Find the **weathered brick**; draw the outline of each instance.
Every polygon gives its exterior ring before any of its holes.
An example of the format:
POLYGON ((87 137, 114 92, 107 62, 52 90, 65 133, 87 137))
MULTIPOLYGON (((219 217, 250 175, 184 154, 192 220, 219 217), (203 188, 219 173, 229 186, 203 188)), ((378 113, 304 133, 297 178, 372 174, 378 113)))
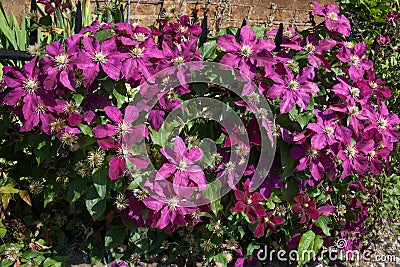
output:
POLYGON ((294 19, 295 11, 296 10, 284 10, 278 9, 275 14, 274 21, 281 22, 290 22, 294 19))
POLYGON ((232 6, 231 9, 231 18, 237 19, 236 20, 245 18, 250 16, 250 7, 236 6, 232 6))

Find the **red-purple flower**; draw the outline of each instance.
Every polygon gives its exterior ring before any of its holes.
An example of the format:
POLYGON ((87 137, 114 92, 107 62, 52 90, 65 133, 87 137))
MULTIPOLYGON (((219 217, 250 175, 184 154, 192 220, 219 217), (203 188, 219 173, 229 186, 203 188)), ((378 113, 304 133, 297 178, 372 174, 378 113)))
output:
POLYGON ((66 39, 66 48, 64 52, 64 47, 61 43, 57 42, 50 43, 46 48, 47 54, 51 57, 45 57, 40 60, 40 66, 41 70, 46 76, 43 82, 44 88, 47 90, 51 90, 55 88, 60 84, 72 91, 75 91, 75 74, 74 72, 76 60, 76 56, 79 50, 79 48, 81 37, 80 35, 74 35, 66 39))
POLYGON ((319 90, 318 85, 312 82, 315 76, 314 67, 304 67, 298 76, 297 74, 296 78, 290 71, 286 71, 285 74, 275 81, 276 83, 267 91, 266 96, 273 99, 282 98, 280 106, 280 112, 285 113, 289 112, 294 106, 296 103, 301 109, 306 109, 310 101, 310 96, 316 94, 319 90))
POLYGON ((351 28, 349 20, 344 16, 345 15, 340 14, 340 10, 338 6, 332 5, 320 6, 322 5, 318 2, 312 2, 312 3, 315 7, 312 12, 312 14, 318 15, 324 17, 325 21, 326 28, 331 31, 340 33, 344 35, 345 36, 350 36, 351 28))
POLYGON ((221 64, 224 64, 238 69, 248 77, 253 78, 255 75, 257 65, 272 65, 272 56, 271 52, 275 47, 274 43, 270 40, 260 39, 258 40, 253 30, 247 26, 241 27, 238 44, 234 35, 226 34, 218 38, 217 44, 227 52, 220 61, 221 64))
POLYGON ((316 200, 314 199, 310 200, 309 196, 307 193, 303 193, 293 198, 296 202, 297 203, 292 206, 292 208, 295 214, 301 214, 300 224, 304 224, 307 220, 307 216, 314 220, 318 220, 319 216, 319 213, 316 207, 316 200))
POLYGON ((303 49, 309 54, 308 59, 309 64, 317 68, 321 66, 322 66, 326 69, 330 70, 330 65, 328 61, 325 59, 324 54, 337 44, 335 43, 338 43, 334 40, 329 38, 324 38, 326 39, 319 40, 317 35, 316 34, 312 34, 306 37, 306 43, 303 49))
POLYGON ((244 211, 248 217, 252 220, 256 220, 257 217, 261 217, 266 216, 266 212, 264 207, 263 206, 260 202, 264 200, 265 200, 262 194, 258 192, 254 192, 251 196, 249 190, 249 185, 245 183, 243 183, 244 191, 236 190, 235 191, 235 197, 237 201, 234 208, 235 211, 244 211))
POLYGON ((45 8, 45 12, 48 14, 52 14, 57 8, 64 9, 69 8, 69 4, 66 0, 65 2, 62 0, 38 0, 37 3, 41 3, 44 4, 45 8))
POLYGON ((117 51, 116 46, 115 39, 113 38, 105 40, 103 43, 99 44, 98 40, 91 36, 87 37, 85 36, 82 41, 84 48, 79 54, 79 60, 78 67, 83 70, 84 84, 85 88, 89 88, 99 73, 101 69, 111 78, 116 80, 120 79, 121 74, 120 71, 122 67, 121 56, 117 51))
POLYGON ((359 43, 354 46, 354 48, 350 49, 344 44, 337 54, 337 58, 341 61, 350 64, 350 69, 349 67, 348 73, 350 77, 353 81, 358 81, 363 77, 365 70, 368 70, 372 68, 373 64, 371 60, 366 59, 366 55, 367 45, 364 43, 359 43))
POLYGON ((278 225, 282 224, 285 220, 280 216, 273 216, 274 213, 276 208, 275 209, 267 212, 265 216, 257 217, 256 223, 257 222, 258 222, 254 234, 255 237, 260 237, 264 236, 264 230, 265 228, 269 230, 273 233, 279 232, 276 230, 275 226, 278 225))
POLYGON ((194 164, 203 157, 203 151, 198 147, 191 147, 188 151, 185 144, 181 137, 177 136, 174 143, 174 149, 166 147, 160 149, 161 153, 169 160, 169 163, 164 163, 162 167, 157 171, 157 175, 156 180, 163 180, 167 179, 172 176, 174 186, 181 187, 194 187, 202 190, 206 189, 207 181, 204 173, 200 166, 194 164))

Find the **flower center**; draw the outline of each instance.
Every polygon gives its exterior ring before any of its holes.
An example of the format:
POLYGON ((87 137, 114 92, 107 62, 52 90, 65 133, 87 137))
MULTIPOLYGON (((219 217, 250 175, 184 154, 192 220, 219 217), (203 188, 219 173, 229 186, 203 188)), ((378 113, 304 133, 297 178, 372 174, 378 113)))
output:
POLYGON ((333 135, 334 133, 334 131, 333 127, 329 126, 327 126, 323 128, 323 132, 329 137, 333 135))
POLYGON ((101 52, 96 52, 94 55, 93 59, 92 60, 97 63, 105 64, 108 60, 107 56, 100 51, 101 52))
POLYGON ((169 90, 167 94, 167 100, 170 102, 174 101, 176 98, 176 94, 174 90, 169 90))
POLYGON ((283 33, 284 36, 290 38, 293 36, 292 32, 288 29, 286 29, 283 33))
POLYGON ((178 57, 172 60, 172 63, 175 65, 182 65, 185 61, 183 57, 181 56, 178 57))
POLYGON ((351 56, 350 57, 350 61, 352 65, 356 65, 358 64, 360 59, 359 58, 357 55, 353 55, 351 56))
POLYGON ((266 109, 264 108, 259 108, 258 113, 258 115, 262 118, 266 118, 268 115, 268 113, 266 109))
POLYGON ((35 80, 29 79, 24 82, 24 88, 26 92, 31 93, 35 93, 39 87, 38 82, 35 80))
POLYGON ((55 65, 60 69, 65 69, 68 65, 69 61, 69 57, 68 56, 64 54, 61 54, 54 57, 54 59, 55 65))
POLYGON ((326 15, 330 18, 328 19, 330 19, 334 21, 338 20, 338 16, 335 12, 331 12, 326 15))
POLYGON ((118 125, 117 128, 117 132, 121 134, 125 134, 129 132, 130 126, 123 121, 123 122, 118 125))
POLYGON ((355 97, 359 97, 360 95, 360 89, 355 87, 351 87, 349 90, 352 96, 353 95, 355 97))
POLYGON ((292 71, 297 72, 299 69, 299 65, 296 61, 292 60, 290 60, 286 62, 287 67, 292 71))
POLYGON ((247 45, 243 45, 240 49, 240 55, 244 57, 248 57, 252 55, 253 53, 253 51, 251 47, 247 45))
POLYGON ((249 102, 254 103, 259 103, 260 101, 260 95, 254 92, 252 93, 248 96, 249 102))
POLYGON ((188 163, 184 160, 181 160, 179 163, 178 168, 179 166, 179 170, 184 171, 186 171, 184 170, 188 167, 188 163))
POLYGON ((379 85, 375 82, 373 81, 369 83, 370 87, 373 89, 375 89, 379 87, 379 85))
POLYGON ((309 206, 309 204, 308 203, 304 203, 303 207, 306 208, 310 207, 309 206))
POLYGON ((384 118, 382 117, 377 120, 378 129, 381 130, 386 130, 387 126, 387 120, 384 118))
POLYGON ((145 49, 144 47, 142 48, 141 48, 137 46, 131 50, 130 53, 131 57, 135 58, 139 58, 143 56, 143 53, 145 49))
POLYGON ((345 42, 346 47, 350 49, 351 49, 355 47, 355 44, 352 42, 345 42))
POLYGON ((312 44, 311 43, 307 44, 304 48, 308 53, 309 51, 309 53, 314 51, 315 50, 315 46, 312 44))
POLYGON ((185 33, 188 29, 188 27, 180 26, 179 29, 180 34, 181 33, 185 33))
POLYGON ((307 156, 312 159, 317 159, 318 157, 318 150, 316 150, 309 148, 307 151, 307 156))
POLYGON ((45 108, 42 104, 38 104, 38 106, 37 106, 35 111, 36 111, 37 114, 44 113, 46 109, 45 108))
POLYGON ((144 33, 135 33, 133 36, 133 38, 140 42, 142 42, 146 40, 146 37, 144 33))
POLYGON ((251 205, 252 203, 252 201, 249 197, 246 202, 248 204, 246 205, 251 205))
POLYGON ((173 196, 167 199, 167 205, 171 210, 175 210, 179 205, 179 199, 177 197, 173 196))
POLYGON ((270 219, 268 217, 264 217, 264 222, 266 223, 270 222, 270 219))
POLYGON ((349 158, 352 159, 353 159, 358 152, 354 147, 348 147, 348 148, 344 150, 345 155, 349 158))
POLYGON ((235 166, 230 160, 225 166, 228 171, 233 171, 235 167, 235 166))
POLYGON ((298 89, 299 85, 299 83, 295 80, 290 80, 287 84, 287 89, 294 91, 296 91, 298 89))
POLYGON ((351 115, 355 115, 358 114, 359 110, 357 106, 351 106, 353 107, 349 107, 348 109, 351 115))
POLYGON ((371 160, 375 158, 376 152, 375 150, 372 150, 368 152, 368 156, 367 156, 369 160, 371 160))

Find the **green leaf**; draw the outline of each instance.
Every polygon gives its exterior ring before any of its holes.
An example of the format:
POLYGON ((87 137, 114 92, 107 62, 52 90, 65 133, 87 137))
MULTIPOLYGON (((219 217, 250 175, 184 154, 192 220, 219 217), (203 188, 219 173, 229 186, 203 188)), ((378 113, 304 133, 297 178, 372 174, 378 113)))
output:
POLYGON ((14 188, 14 185, 8 184, 8 185, 0 187, 0 194, 14 194, 19 192, 19 190, 14 188))
POLYGON ((323 240, 321 236, 317 235, 311 230, 309 230, 309 231, 303 234, 300 240, 299 246, 298 249, 299 260, 298 265, 301 266, 308 262, 312 259, 315 259, 317 255, 323 244, 323 240))
POLYGON ((99 196, 94 188, 90 188, 86 195, 86 197, 85 201, 87 209, 91 215, 93 219, 94 220, 98 220, 104 214, 106 207, 106 200, 99 197, 99 196))
POLYGON ((120 93, 115 89, 113 91, 113 95, 114 95, 117 101, 117 107, 120 108, 121 108, 124 103, 125 103, 125 99, 126 99, 125 95, 124 95, 120 93))
POLYGON ((124 229, 119 226, 115 226, 106 232, 105 239, 105 246, 107 249, 111 249, 116 247, 120 245, 123 241, 125 237, 125 233, 124 229))
POLYGON ((77 201, 82 195, 85 190, 87 183, 87 182, 84 178, 78 177, 71 181, 71 182, 67 190, 67 200, 70 201, 71 204, 77 201))
POLYGON ((104 199, 107 195, 107 188, 108 174, 106 169, 97 169, 93 174, 92 176, 93 184, 99 196, 104 199))
POLYGON ((331 219, 327 216, 320 216, 318 220, 314 222, 314 225, 321 228, 323 232, 326 236, 330 236, 330 232, 331 228, 328 226, 331 221, 331 219))
POLYGON ((258 26, 253 26, 251 27, 256 35, 258 37, 256 38, 260 38, 264 37, 265 31, 265 27, 264 25, 260 25, 258 26))
POLYGON ((100 31, 94 34, 94 37, 100 42, 98 43, 102 43, 105 40, 111 38, 113 36, 113 32, 112 34, 111 30, 103 30, 101 31, 100 31))
POLYGON ((43 266, 44 267, 61 267, 65 266, 64 263, 65 262, 68 260, 68 257, 62 256, 56 256, 54 257, 48 258, 44 261, 43 266))
POLYGON ((211 209, 216 216, 221 209, 222 209, 222 206, 220 202, 220 191, 222 187, 222 185, 220 181, 218 180, 214 180, 212 183, 208 184, 206 190, 202 191, 201 194, 205 197, 211 200, 215 200, 211 203, 211 209))
POLYGON ((91 137, 93 136, 92 131, 90 127, 90 126, 83 124, 78 124, 77 126, 81 131, 83 134, 91 137))
POLYGON ((216 56, 216 51, 217 45, 215 40, 212 41, 204 43, 202 47, 199 48, 199 50, 202 56, 206 61, 208 59, 213 60, 216 56))
POLYGON ((48 206, 47 205, 55 200, 57 196, 57 190, 54 189, 54 185, 50 184, 46 186, 44 190, 44 207, 48 206))

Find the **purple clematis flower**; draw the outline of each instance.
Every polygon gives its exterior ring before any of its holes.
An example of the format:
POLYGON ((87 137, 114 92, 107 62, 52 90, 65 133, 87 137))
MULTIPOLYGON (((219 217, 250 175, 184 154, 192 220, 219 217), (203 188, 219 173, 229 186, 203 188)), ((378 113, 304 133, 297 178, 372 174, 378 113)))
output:
POLYGON ((373 65, 372 61, 365 58, 366 56, 367 45, 364 43, 359 43, 354 46, 354 49, 350 49, 344 44, 337 54, 337 58, 341 61, 350 64, 350 69, 349 67, 348 73, 350 77, 353 81, 357 81, 363 78, 365 70, 371 69, 373 65))
POLYGON ((177 136, 174 143, 174 149, 167 147, 161 148, 160 151, 169 161, 171 163, 164 163, 162 167, 157 171, 157 175, 156 180, 164 180, 169 178, 169 177, 173 176, 173 183, 177 188, 182 187, 194 187, 198 188, 202 190, 206 189, 207 181, 204 173, 200 166, 194 164, 203 157, 203 151, 198 147, 193 147, 187 150, 184 142, 181 137, 177 136))
POLYGON ((318 2, 312 2, 312 3, 315 7, 312 12, 312 14, 317 15, 324 17, 325 21, 325 24, 328 30, 335 32, 341 33, 345 36, 350 36, 351 28, 349 20, 344 16, 345 15, 340 14, 340 10, 338 6, 332 5, 323 6, 318 2))
POLYGON ((258 223, 255 230, 254 235, 256 237, 260 237, 264 236, 265 230, 264 232, 265 227, 273 233, 279 232, 276 230, 275 226, 278 225, 282 224, 285 220, 280 216, 273 216, 274 213, 276 209, 276 206, 273 210, 266 212, 265 216, 258 217, 256 221, 254 221, 258 223))
POLYGON ((368 117, 370 121, 370 125, 365 128, 365 132, 367 133, 375 129, 382 135, 383 141, 383 146, 388 147, 392 143, 400 141, 400 131, 395 127, 400 124, 400 120, 397 114, 390 114, 385 103, 382 103, 377 113, 372 107, 367 110, 368 117))
POLYGON ((108 172, 110 180, 117 180, 120 176, 124 175, 127 169, 127 159, 131 163, 133 163, 137 168, 142 169, 147 168, 149 161, 148 157, 141 155, 134 155, 128 151, 131 148, 126 146, 126 141, 124 145, 122 140, 117 140, 110 137, 97 140, 98 143, 101 149, 105 150, 110 149, 113 151, 117 152, 117 156, 112 159, 109 164, 109 172, 108 172))
POLYGON ((345 178, 354 172, 361 175, 365 173, 368 169, 368 161, 367 156, 370 151, 374 148, 374 140, 363 141, 365 140, 360 140, 356 142, 349 137, 344 135, 343 142, 344 148, 339 150, 338 155, 342 163, 343 171, 340 178, 345 178))
POLYGON ((312 34, 306 37, 306 43, 303 48, 304 50, 305 51, 309 53, 308 60, 309 64, 317 68, 321 66, 323 66, 325 69, 330 70, 330 66, 329 62, 325 59, 324 54, 337 44, 335 40, 327 38, 326 39, 318 40, 318 36, 316 34, 312 34))
POLYGON ((65 52, 63 45, 58 42, 53 42, 46 46, 46 51, 50 57, 45 57, 40 60, 40 67, 46 77, 43 82, 44 88, 47 90, 51 90, 58 86, 60 82, 64 87, 65 87, 72 91, 75 91, 75 74, 74 72, 76 60, 76 56, 79 50, 79 46, 81 38, 81 35, 74 35, 66 39, 66 47, 65 52))
POLYGON ((294 198, 295 202, 297 203, 292 206, 292 208, 295 214, 301 214, 301 218, 299 222, 301 224, 302 224, 306 223, 307 219, 307 214, 311 219, 316 220, 318 220, 320 214, 319 213, 316 207, 316 200, 314 199, 310 200, 309 196, 306 192, 295 197, 294 198))
POLYGON ((132 123, 139 117, 139 112, 137 108, 129 105, 125 109, 124 119, 122 116, 122 112, 117 108, 112 106, 108 106, 104 108, 104 110, 110 120, 117 125, 107 124, 103 124, 96 126, 93 130, 93 134, 95 138, 99 139, 113 136, 118 134, 122 136, 128 134, 131 141, 136 142, 140 141, 143 138, 148 136, 148 131, 146 125, 138 125, 132 126, 132 123))
MULTIPOLYGON (((303 171, 308 167, 313 178, 316 181, 323 179, 325 174, 332 180, 334 179, 335 171, 334 165, 330 157, 318 149, 307 143, 302 143, 300 147, 296 147, 291 150, 290 154, 293 159, 299 159, 299 165, 295 169, 296 172, 303 171)), ((315 183, 313 181, 309 181, 309 185, 315 186, 315 183)))
POLYGON ((217 44, 227 52, 220 61, 221 64, 224 64, 238 69, 248 77, 253 78, 255 75, 257 65, 270 65, 273 63, 271 51, 276 47, 272 40, 259 39, 258 41, 253 30, 247 26, 241 27, 238 44, 234 35, 226 34, 218 38, 217 44))
POLYGON ((52 14, 57 8, 64 9, 69 8, 69 4, 68 1, 58 0, 38 0, 37 3, 41 3, 44 4, 45 8, 45 12, 48 14, 52 14))
POLYGON ((89 36, 90 37, 84 36, 83 41, 84 50, 80 52, 78 56, 80 61, 77 65, 81 69, 83 70, 84 84, 85 88, 89 88, 99 73, 101 68, 109 77, 116 80, 120 79, 121 74, 120 71, 122 67, 121 55, 117 52, 116 47, 115 39, 113 38, 105 40, 102 44, 99 44, 98 40, 93 37, 89 36))
POLYGON ((332 90, 335 94, 336 95, 340 97, 345 101, 349 98, 353 98, 354 100, 358 101, 362 99, 368 98, 370 94, 369 92, 369 88, 364 86, 360 86, 356 83, 353 82, 351 85, 347 82, 345 78, 341 76, 337 77, 337 79, 341 82, 333 86, 332 90))
POLYGON ((294 106, 296 103, 301 109, 306 109, 310 101, 310 95, 315 95, 319 90, 318 85, 312 82, 314 78, 315 74, 313 67, 304 67, 298 76, 297 74, 296 78, 291 72, 287 71, 279 80, 277 79, 276 83, 267 91, 266 96, 274 99, 278 98, 282 98, 282 101, 280 105, 280 112, 285 113, 289 112, 294 106))
POLYGON ((143 204, 150 209, 146 223, 154 228, 163 229, 168 233, 172 233, 174 231, 180 226, 186 226, 185 216, 192 214, 197 210, 192 202, 188 201, 191 197, 194 191, 194 189, 187 188, 183 190, 179 190, 179 193, 174 190, 174 186, 168 181, 164 180, 156 180, 153 184, 154 191, 158 196, 151 196, 143 199, 143 204))
POLYGON ((235 191, 235 197, 237 201, 235 205, 234 210, 237 211, 245 212, 248 217, 252 220, 256 220, 257 217, 261 217, 266 216, 266 212, 264 207, 263 206, 260 202, 264 200, 265 200, 262 194, 258 192, 256 192, 251 195, 250 196, 249 185, 245 183, 243 183, 244 191, 236 190, 235 191))
POLYGON ((391 97, 391 92, 389 88, 385 87, 385 82, 381 79, 376 77, 375 73, 371 70, 367 70, 366 72, 368 75, 368 84, 370 87, 372 91, 373 96, 375 96, 377 103, 377 104, 381 104, 383 99, 391 97))

